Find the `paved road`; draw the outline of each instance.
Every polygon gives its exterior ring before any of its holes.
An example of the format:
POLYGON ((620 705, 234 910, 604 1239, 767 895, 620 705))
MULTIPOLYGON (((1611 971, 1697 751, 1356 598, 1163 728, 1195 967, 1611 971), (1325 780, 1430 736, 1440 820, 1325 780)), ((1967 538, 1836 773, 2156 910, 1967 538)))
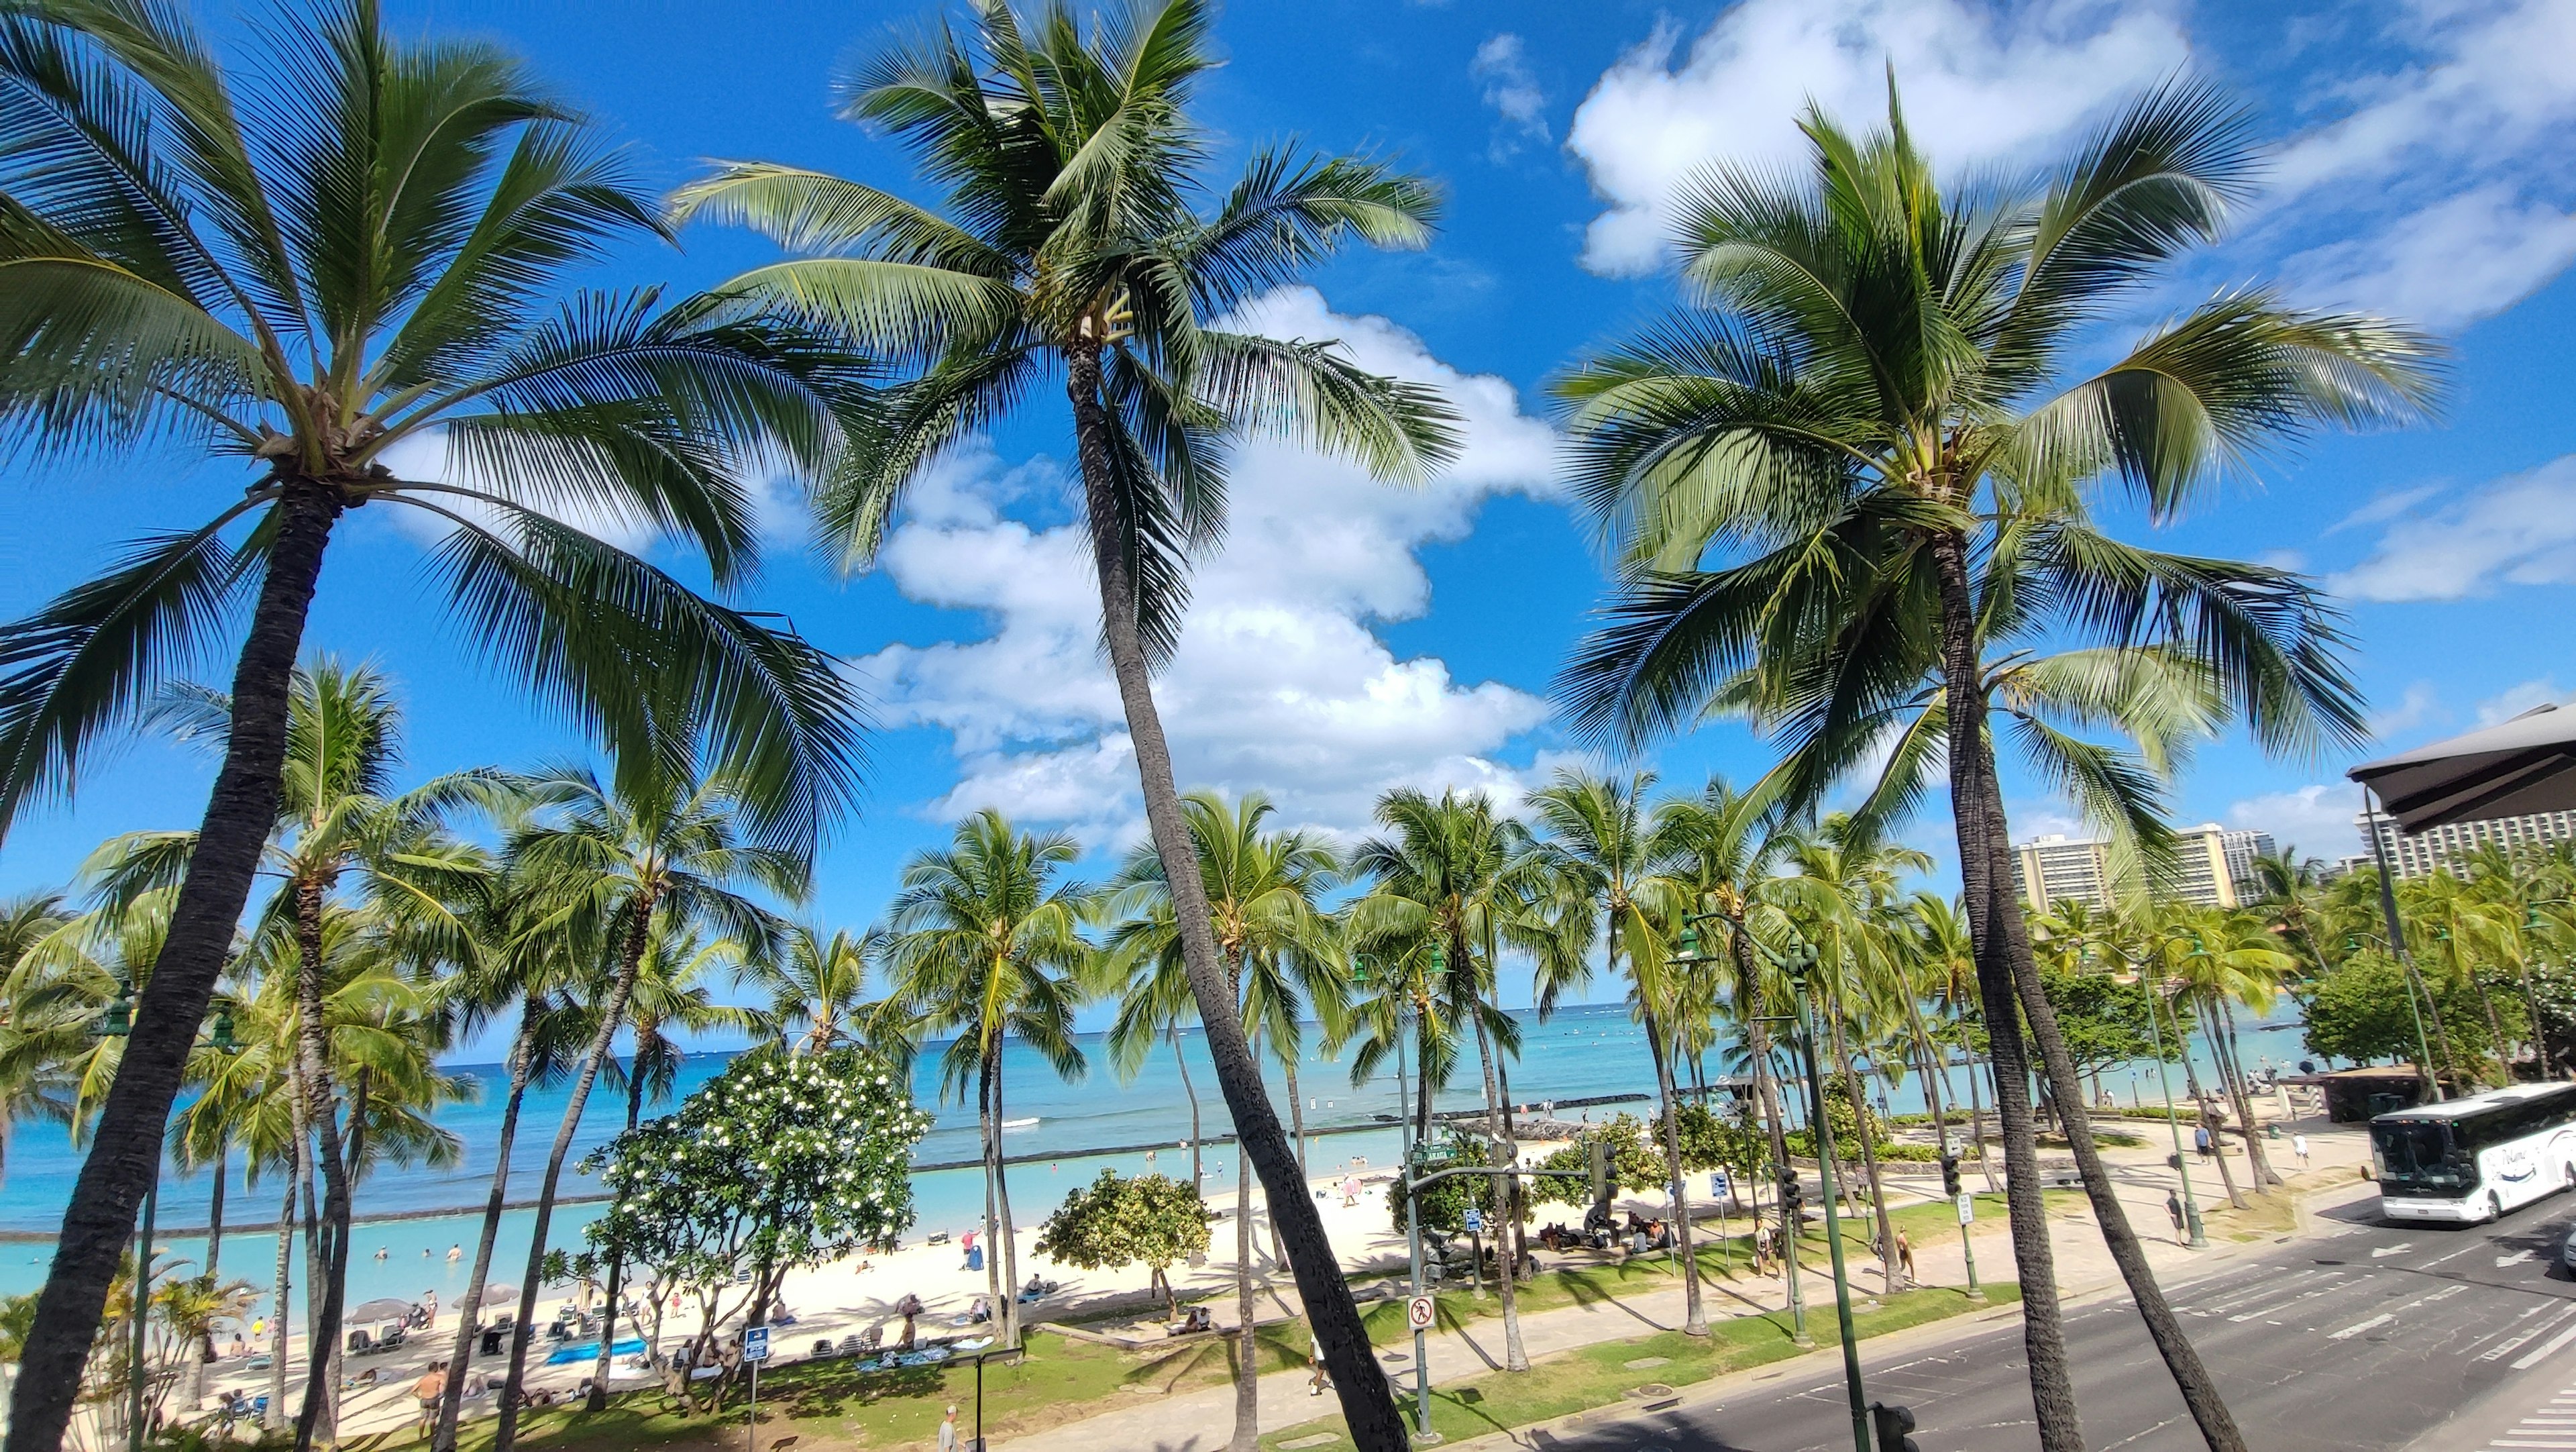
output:
MULTIPOLYGON (((2576 1215, 2576 1201, 2563 1194, 2475 1230, 2380 1227, 2367 1200, 2325 1216, 2333 1228, 2169 1287, 2252 1446, 2267 1452, 2394 1452, 2414 1448, 2576 1448, 2576 1422, 2559 1414, 2576 1404, 2576 1285, 2552 1273, 2559 1243, 2576 1215)), ((1933 1349, 1862 1354, 1869 1398, 1913 1407, 1923 1452, 2022 1452, 2037 1448, 2017 1322, 1933 1349)), ((1823 1372, 1813 1361, 1773 1383, 1614 1424, 1558 1434, 1540 1445, 1580 1452, 1842 1452, 1853 1446, 1838 1358, 1823 1372)), ((2068 1338, 2090 1447, 2100 1452, 2188 1452, 2203 1445, 2127 1299, 2103 1299, 2069 1309, 2068 1338)))

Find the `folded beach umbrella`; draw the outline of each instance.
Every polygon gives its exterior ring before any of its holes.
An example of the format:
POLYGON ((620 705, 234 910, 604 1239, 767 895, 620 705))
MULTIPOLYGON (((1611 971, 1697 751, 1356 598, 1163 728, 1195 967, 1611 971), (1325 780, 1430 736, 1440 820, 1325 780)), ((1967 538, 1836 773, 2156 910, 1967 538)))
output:
POLYGON ((2373 793, 2389 816, 2409 835, 2456 822, 2576 809, 2576 711, 2543 704, 2499 724, 2353 767, 2347 775, 2373 793))

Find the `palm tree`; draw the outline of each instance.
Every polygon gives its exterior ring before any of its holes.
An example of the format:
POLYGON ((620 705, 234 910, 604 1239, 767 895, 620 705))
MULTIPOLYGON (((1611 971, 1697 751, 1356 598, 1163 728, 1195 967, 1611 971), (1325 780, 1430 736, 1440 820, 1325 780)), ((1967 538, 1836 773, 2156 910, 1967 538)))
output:
POLYGON ((987 1267, 1004 1347, 1020 1344, 1015 1234, 1002 1151, 1004 1112, 1003 1045, 1016 1035, 1064 1078, 1080 1078, 1088 1065, 1073 1035, 1073 1014, 1096 951, 1079 931, 1093 895, 1088 885, 1057 880, 1080 853, 1070 836, 1021 834, 997 810, 985 809, 958 823, 949 847, 919 854, 906 865, 890 920, 896 995, 914 1006, 922 1033, 957 1033, 942 1059, 942 1093, 962 1095, 971 1081, 976 1091, 987 1187, 987 1267))
POLYGON ((1541 849, 1563 886, 1568 920, 1579 926, 1570 935, 1586 952, 1594 941, 1603 944, 1610 972, 1627 974, 1631 1005, 1644 1028, 1653 1063, 1679 1252, 1685 1275, 1685 1334, 1704 1337, 1707 1327, 1682 1165, 1669 1025, 1680 970, 1672 963, 1689 906, 1686 884, 1668 875, 1674 853, 1650 830, 1644 799, 1655 778, 1641 772, 1625 780, 1560 768, 1551 784, 1533 795, 1534 814, 1543 832, 1541 849))
POLYGON ((26 803, 67 790, 87 756, 200 644, 247 624, 231 680, 232 722, 161 965, 122 1056, 123 1073, 70 1200, 14 1397, 13 1445, 50 1448, 61 1438, 107 1294, 274 818, 293 669, 328 543, 346 510, 377 502, 425 511, 447 533, 428 561, 476 645, 637 764, 674 757, 702 728, 778 843, 810 836, 853 789, 854 694, 825 653, 699 596, 674 577, 540 511, 584 510, 650 525, 698 550, 720 589, 744 579, 756 555, 755 480, 780 468, 819 477, 846 436, 833 420, 857 370, 843 352, 735 300, 566 291, 567 279, 607 252, 662 231, 622 158, 510 57, 487 45, 389 39, 372 0, 324 0, 250 40, 248 96, 181 8, 103 0, 17 4, 0 62, 0 126, 21 140, 0 157, 0 188, 16 217, 0 247, 1 419, 44 459, 92 458, 177 443, 240 464, 200 519, 142 540, 111 568, 0 631, 0 831, 26 803), (462 482, 402 478, 397 450, 443 444, 462 482))
POLYGON ((567 930, 606 949, 580 987, 590 1032, 540 1184, 494 1450, 508 1452, 515 1440, 519 1390, 541 1282, 554 1199, 585 1104, 627 1016, 655 935, 706 924, 756 955, 772 952, 781 924, 739 891, 755 886, 786 900, 800 900, 810 887, 809 862, 804 853, 746 842, 742 837, 743 785, 717 772, 698 779, 623 771, 606 783, 585 767, 556 766, 516 784, 527 814, 510 833, 507 850, 521 858, 567 930))
POLYGON ((1498 1008, 1499 947, 1536 937, 1527 904, 1545 890, 1539 859, 1519 823, 1496 812, 1489 797, 1445 792, 1438 798, 1403 787, 1381 796, 1374 814, 1385 835, 1365 839, 1350 855, 1349 870, 1370 888, 1349 910, 1350 947, 1379 961, 1404 964, 1420 998, 1413 1008, 1420 1032, 1423 1092, 1416 1141, 1427 1138, 1431 1086, 1441 1079, 1447 1039, 1472 1031, 1481 1072, 1488 1160, 1499 1171, 1497 1241, 1507 1372, 1529 1369, 1517 1309, 1519 1191, 1517 1176, 1518 1151, 1499 1078, 1500 1056, 1518 1051, 1518 1025, 1498 1008))
MULTIPOLYGON (((1249 1043, 1256 1054, 1266 1045, 1283 1066, 1293 1113, 1298 1119, 1296 1066, 1303 1053, 1303 1008, 1318 985, 1331 995, 1337 946, 1321 899, 1339 880, 1331 849, 1307 833, 1263 831, 1273 805, 1257 791, 1230 805, 1216 793, 1200 791, 1183 798, 1216 940, 1249 1043)), ((1102 976, 1133 991, 1141 1006, 1120 1016, 1127 1032, 1112 1044, 1113 1062, 1140 1063, 1156 1020, 1170 1025, 1186 972, 1169 890, 1159 855, 1146 843, 1130 854, 1100 911, 1116 923, 1102 976)), ((1250 1159, 1239 1152, 1236 1217, 1239 1320, 1235 1417, 1231 1452, 1254 1452, 1257 1447, 1259 1358, 1256 1345, 1250 1159)), ((1301 1184, 1304 1156, 1299 1133, 1301 1184)))
POLYGON ((1012 410, 1034 383, 1059 367, 1070 408, 1107 652, 1135 754, 1150 834, 1174 887, 1188 975, 1227 1105, 1269 1196, 1352 1432, 1363 1447, 1401 1446, 1402 1429, 1227 993, 1150 677, 1178 642, 1191 555, 1222 537, 1224 458, 1235 439, 1262 432, 1356 461, 1384 479, 1414 481, 1455 453, 1454 416, 1431 390, 1363 372, 1331 341, 1282 341, 1225 328, 1224 320, 1354 239, 1386 248, 1422 246, 1437 208, 1430 186, 1370 159, 1314 156, 1293 145, 1260 149, 1214 204, 1202 167, 1215 139, 1190 113, 1197 82, 1215 63, 1210 0, 1120 0, 1085 28, 1071 4, 1052 0, 1026 21, 1002 0, 978 0, 966 35, 942 26, 886 48, 857 70, 841 97, 845 113, 911 147, 925 178, 948 192, 947 215, 864 184, 776 164, 730 163, 676 197, 677 216, 746 224, 799 255, 737 278, 738 293, 833 325, 869 355, 904 361, 908 373, 870 413, 877 427, 818 498, 820 522, 853 568, 872 560, 907 484, 949 449, 1012 410))
MULTIPOLYGON (((716 1002, 706 977, 717 969, 727 969, 737 983, 757 973, 744 962, 741 945, 725 938, 710 940, 687 926, 674 929, 670 918, 663 918, 647 950, 625 1012, 633 1051, 619 1075, 625 1091, 625 1131, 635 1131, 648 1096, 656 1104, 669 1102, 686 1052, 670 1031, 696 1035, 730 1032, 764 1038, 771 1030, 772 1018, 758 1010, 716 1002)), ((586 1406, 589 1411, 605 1411, 625 1265, 623 1255, 612 1255, 604 1282, 604 1324, 586 1406)), ((809 930, 791 929, 785 935, 790 963, 810 941, 809 930)), ((833 1006, 827 1002, 817 1013, 828 1014, 833 1006)))
MULTIPOLYGON (((558 885, 519 853, 504 852, 498 870, 475 897, 469 920, 478 948, 448 997, 456 1038, 465 1038, 496 1017, 516 1009, 518 1022, 505 1063, 506 1089, 496 1140, 494 1167, 449 1356, 450 1366, 470 1366, 507 1195, 520 1114, 531 1087, 550 1087, 568 1075, 590 1034, 562 993, 600 953, 596 924, 566 917, 560 910, 558 885)), ((433 1452, 454 1452, 465 1377, 446 1383, 432 1437, 433 1452)))
POLYGON ((775 962, 751 962, 746 969, 771 992, 771 1004, 763 1020, 773 1027, 777 1043, 797 1058, 818 1055, 871 1038, 863 1001, 870 963, 882 960, 886 934, 877 927, 855 935, 842 928, 825 931, 812 923, 792 925, 784 936, 784 951, 775 962))
POLYGON ((17 1124, 31 1120, 68 1125, 73 1115, 64 1073, 66 1062, 87 1046, 86 1019, 75 1020, 69 1006, 58 1002, 50 1012, 43 1007, 42 990, 68 960, 66 938, 80 922, 80 916, 67 910, 63 893, 32 891, 0 904, 0 998, 7 1006, 0 1010, 0 1173, 5 1171, 9 1133, 17 1124))
MULTIPOLYGON (((448 908, 460 877, 481 871, 477 855, 440 838, 440 815, 484 783, 482 773, 451 774, 397 796, 390 785, 400 760, 400 710, 383 675, 369 667, 346 668, 327 656, 295 671, 289 681, 286 745, 277 798, 278 816, 263 861, 281 883, 262 911, 292 937, 300 1047, 292 1069, 306 1104, 305 1122, 318 1137, 323 1191, 320 1295, 313 1301, 312 1341, 337 1353, 353 1200, 335 1096, 325 997, 324 922, 345 877, 414 939, 462 951, 462 928, 448 908)), ((197 851, 197 832, 146 832, 111 840, 90 868, 109 897, 184 883, 197 851)), ((175 685, 155 705, 151 718, 181 741, 221 749, 234 717, 230 698, 199 686, 175 685)), ((315 1357, 298 1426, 298 1448, 310 1446, 314 1423, 336 1385, 324 1358, 315 1357)))
MULTIPOLYGON (((1963 1031, 1967 1017, 1976 1011, 1975 961, 1965 913, 1956 901, 1918 890, 1908 911, 1916 930, 1912 958, 1919 991, 1916 1003, 1932 1003, 1946 1018, 1945 1030, 1961 1045, 1966 1064, 1970 1100, 1971 1138, 1989 1194, 1998 1188, 1986 1148, 1980 1085, 1982 1076, 1973 1048, 1963 1031)), ((1918 1021, 1918 1030, 1925 1038, 1924 1050, 1934 1064, 1947 1065, 1947 1052, 1931 1029, 1918 1021)))
MULTIPOLYGON (((2094 528, 2089 499, 2111 483, 2129 488, 2161 520, 2206 491, 2233 461, 2313 427, 2413 417, 2435 396, 2431 344, 2374 317, 2298 312, 2257 289, 2228 290, 2169 322, 2098 372, 2072 373, 2075 343, 2189 243, 2213 237, 2251 179, 2245 115, 2202 86, 2177 80, 2138 99, 2039 189, 1946 198, 1891 99, 1888 129, 1857 138, 1814 109, 1801 118, 1815 164, 1806 182, 1714 167, 1688 187, 1678 213, 1684 274, 1712 311, 1679 317, 1567 378, 1582 489, 1612 535, 1626 582, 1608 628, 1570 669, 1569 689, 1585 729, 1634 741, 1694 718, 1729 677, 1751 668, 1759 681, 1730 693, 1780 724, 1798 766, 1782 797, 1801 806, 1880 747, 1882 726, 1928 681, 1938 681, 1955 824, 2004 1130, 2029 1361, 2043 1447, 2081 1445, 2035 1172, 2022 1020, 2070 1122, 2070 1139, 2107 1241, 2205 1439, 2230 1450, 2243 1442, 2159 1290, 2094 1153, 2072 1067, 2037 979, 2011 882, 2009 830, 1993 765, 1984 641, 2036 629, 2079 644, 2130 648, 2101 683, 2112 700, 2130 690, 2128 660, 2181 659, 2272 749, 2358 740, 2364 717, 2340 662, 2337 618, 2306 581, 2280 570, 2136 549, 2094 528), (1711 547, 1734 558, 1703 572, 1711 547)), ((2079 773, 2059 781, 2103 817, 2121 817, 2123 768, 2097 748, 2052 753, 2079 773)))

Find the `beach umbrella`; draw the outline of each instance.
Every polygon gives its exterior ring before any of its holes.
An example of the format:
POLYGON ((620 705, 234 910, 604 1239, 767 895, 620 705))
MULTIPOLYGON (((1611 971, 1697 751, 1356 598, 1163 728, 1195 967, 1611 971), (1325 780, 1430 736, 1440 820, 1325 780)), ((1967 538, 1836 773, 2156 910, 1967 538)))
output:
POLYGON ((358 1305, 347 1313, 346 1322, 353 1325, 392 1320, 397 1321, 404 1319, 411 1311, 411 1303, 398 1298, 378 1298, 358 1305))
POLYGON ((2383 810, 2410 834, 2462 821, 2576 809, 2576 712, 2544 704, 2499 724, 2353 767, 2347 775, 2376 796, 2383 810))

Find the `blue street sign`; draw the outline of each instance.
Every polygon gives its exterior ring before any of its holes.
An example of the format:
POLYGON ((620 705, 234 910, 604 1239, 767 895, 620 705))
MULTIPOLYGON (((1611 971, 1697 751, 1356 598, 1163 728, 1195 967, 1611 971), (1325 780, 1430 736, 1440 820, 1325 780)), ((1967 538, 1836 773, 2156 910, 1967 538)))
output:
POLYGON ((1465 1213, 1465 1228, 1471 1232, 1481 1232, 1484 1228, 1484 1219, 1479 1208, 1469 1207, 1465 1213))
POLYGON ((766 1326, 755 1326, 744 1329, 743 1359, 747 1362, 755 1363, 767 1361, 770 1355, 770 1328, 766 1326))
POLYGON ((1723 1170, 1712 1170, 1710 1174, 1710 1193, 1716 1197, 1725 1197, 1728 1192, 1728 1177, 1723 1170))

